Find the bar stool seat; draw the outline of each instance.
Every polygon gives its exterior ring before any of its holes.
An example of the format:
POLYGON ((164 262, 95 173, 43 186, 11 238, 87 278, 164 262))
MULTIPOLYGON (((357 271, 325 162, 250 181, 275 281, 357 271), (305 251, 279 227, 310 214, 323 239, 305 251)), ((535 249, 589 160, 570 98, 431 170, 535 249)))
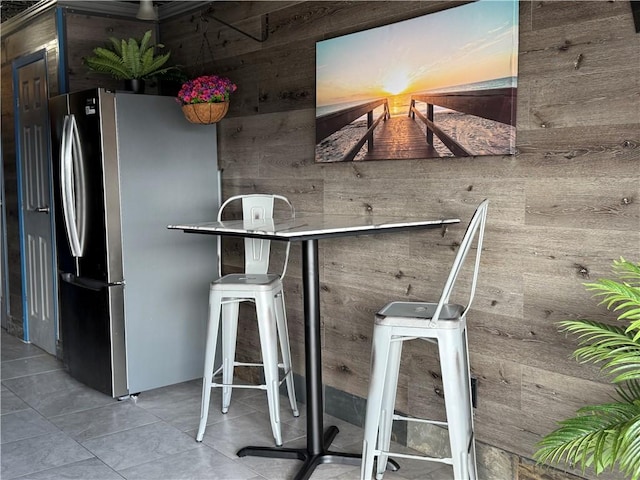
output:
MULTIPOLYGON (((209 319, 206 343, 201 416, 196 441, 202 441, 207 424, 211 388, 222 388, 222 413, 228 413, 233 388, 253 388, 266 390, 272 431, 277 446, 282 445, 280 418, 279 386, 286 381, 290 405, 294 416, 299 416, 296 400, 286 318, 282 279, 286 270, 289 251, 288 242, 282 274, 267 273, 270 251, 270 241, 262 239, 245 239, 245 272, 224 275, 210 284, 209 319), (262 363, 237 362, 235 358, 239 305, 245 302, 255 303, 262 358, 262 363), (263 367, 265 383, 258 385, 234 384, 233 373, 236 366, 263 367), (222 364, 216 370, 214 364, 220 326, 222 326, 222 364), (222 371, 222 383, 216 383, 213 379, 222 371), (278 355, 278 342, 282 358, 280 363, 278 355), (280 370, 284 372, 280 380, 280 370)), ((258 194, 231 197, 220 207, 218 221, 222 219, 222 212, 231 202, 241 201, 243 209, 243 220, 256 228, 264 227, 273 221, 274 200, 283 200, 294 216, 294 211, 289 201, 283 196, 258 194)))
POLYGON ((478 207, 469 224, 438 302, 390 302, 376 314, 373 338, 370 381, 366 412, 361 473, 361 480, 370 480, 374 467, 374 461, 377 457, 375 472, 377 480, 382 480, 389 456, 436 462, 452 465, 455 480, 477 479, 471 381, 468 352, 466 315, 472 303, 476 288, 488 203, 486 199, 478 207), (422 339, 437 344, 443 384, 447 422, 403 416, 394 413, 403 342, 422 339), (451 457, 442 458, 390 452, 392 426, 394 421, 430 423, 448 428, 451 457), (468 303, 464 306, 456 303, 450 303, 449 299, 465 260, 475 238, 477 247, 468 303))

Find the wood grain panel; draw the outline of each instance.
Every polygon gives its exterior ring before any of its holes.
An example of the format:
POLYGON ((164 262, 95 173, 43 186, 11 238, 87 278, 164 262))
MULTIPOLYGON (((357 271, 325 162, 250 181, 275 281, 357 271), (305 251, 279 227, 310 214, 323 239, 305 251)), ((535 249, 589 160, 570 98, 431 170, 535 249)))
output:
POLYGON ((233 195, 255 193, 267 193, 276 192, 287 197, 295 207, 297 212, 306 212, 311 213, 319 211, 318 206, 321 202, 323 194, 321 186, 313 179, 303 179, 298 182, 293 184, 281 178, 248 178, 246 177, 242 179, 236 178, 229 179, 229 183, 223 187, 223 198, 227 198, 233 195))
POLYGON ((576 410, 585 405, 585 400, 590 404, 609 403, 614 392, 614 386, 607 384, 574 378, 562 374, 534 368, 524 367, 522 373, 522 401, 532 413, 538 414, 538 422, 530 425, 540 436, 557 427, 554 418, 567 418, 575 415, 576 410), (586 399, 585 392, 589 393, 586 399))
POLYGON ((559 83, 557 78, 545 78, 534 81, 530 99, 530 115, 539 120, 541 128, 553 128, 573 126, 592 126, 624 124, 637 122, 640 109, 640 96, 636 95, 640 88, 640 79, 634 74, 636 70, 633 65, 613 72, 586 74, 575 74, 559 83))
MULTIPOLYGON (((629 11, 629 5, 624 2, 588 2, 576 4, 575 2, 553 1, 533 1, 531 10, 532 26, 533 30, 543 29, 562 25, 567 26, 578 24, 584 24, 594 19, 597 19, 620 15, 628 15, 629 11)), ((632 18, 628 17, 628 21, 632 22, 632 18)))
POLYGON ((551 75, 560 76, 572 76, 576 74, 603 73, 625 69, 629 65, 637 64, 640 59, 640 40, 629 38, 628 30, 634 28, 627 11, 618 15, 607 17, 599 17, 584 23, 564 24, 560 26, 536 30, 520 34, 520 43, 519 74, 535 77, 551 75))
MULTIPOLYGON (((171 46, 176 61, 188 68, 191 74, 198 75, 204 74, 203 67, 217 61, 228 59, 232 56, 236 56, 258 51, 262 48, 262 44, 205 15, 209 8, 204 8, 185 16, 178 17, 168 20, 162 29, 162 42, 171 46)), ((245 19, 228 21, 229 14, 233 9, 214 8, 214 15, 218 18, 232 24, 237 28, 257 38, 262 38, 262 20, 260 16, 249 17, 245 19)))
POLYGON ((312 2, 302 2, 294 7, 277 11, 270 15, 270 29, 279 42, 290 44, 309 37, 320 40, 380 26, 435 12, 469 2, 437 1, 422 2, 418 1, 387 1, 371 2, 365 6, 358 2, 333 2, 316 1, 312 2))
POLYGON ((573 228, 614 231, 620 234, 625 231, 636 232, 640 231, 640 186, 635 178, 618 178, 584 177, 577 183, 574 178, 532 179, 527 181, 526 187, 528 203, 526 216, 527 224, 533 226, 573 228))
POLYGON ((54 11, 50 11, 41 16, 29 23, 29 27, 16 30, 10 35, 2 38, 2 61, 3 65, 21 56, 35 52, 45 47, 48 43, 57 40, 57 35, 54 11))
POLYGON ((549 129, 519 130, 518 147, 522 171, 529 171, 534 178, 554 177, 616 177, 625 176, 634 171, 640 159, 640 133, 635 123, 630 125, 602 126, 597 129, 589 127, 573 127, 557 129, 549 129))
POLYGON ((486 402, 492 402, 496 404, 501 404, 513 408, 522 408, 522 365, 518 363, 506 361, 497 355, 487 355, 480 353, 470 355, 470 363, 472 374, 477 380, 477 394, 478 404, 477 408, 486 408, 482 405, 486 402))
POLYGON ((267 58, 262 51, 262 60, 257 66, 256 73, 259 79, 259 113, 279 112, 304 108, 315 108, 315 44, 302 42, 284 47, 279 47, 271 49, 267 58))
POLYGON ((534 451, 534 445, 542 438, 529 428, 529 424, 535 424, 538 419, 538 412, 532 413, 526 407, 522 409, 509 407, 502 404, 488 401, 483 403, 476 409, 474 422, 476 438, 481 442, 491 445, 498 445, 504 450, 530 458, 534 451))
POLYGON ((459 175, 444 181, 448 185, 443 189, 443 179, 419 178, 402 178, 403 189, 393 188, 391 179, 369 176, 361 176, 349 181, 327 183, 325 187, 325 202, 330 210, 339 213, 386 215, 398 215, 414 217, 422 217, 437 212, 436 217, 444 216, 461 219, 466 224, 479 203, 487 197, 490 202, 490 214, 491 222, 522 223, 524 218, 524 183, 513 179, 509 182, 499 178, 476 177, 459 175))

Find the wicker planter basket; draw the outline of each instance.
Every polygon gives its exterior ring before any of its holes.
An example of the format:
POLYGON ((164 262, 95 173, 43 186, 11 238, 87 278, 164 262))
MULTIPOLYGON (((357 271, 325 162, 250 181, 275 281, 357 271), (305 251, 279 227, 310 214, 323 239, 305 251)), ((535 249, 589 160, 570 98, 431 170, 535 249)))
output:
POLYGON ((182 106, 182 110, 187 120, 192 123, 199 124, 212 124, 221 120, 227 113, 229 106, 229 102, 221 102, 219 103, 211 103, 189 104, 182 106))

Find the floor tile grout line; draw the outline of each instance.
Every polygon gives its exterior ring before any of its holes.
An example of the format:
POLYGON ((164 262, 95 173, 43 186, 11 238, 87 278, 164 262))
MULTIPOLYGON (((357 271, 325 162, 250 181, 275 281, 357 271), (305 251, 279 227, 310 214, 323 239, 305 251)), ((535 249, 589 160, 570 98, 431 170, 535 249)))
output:
POLYGON ((27 374, 9 377, 4 377, 3 376, 2 381, 4 385, 4 381, 10 380, 14 380, 22 378, 24 378, 36 375, 41 374, 49 373, 57 371, 65 371, 64 368, 56 368, 54 369, 41 371, 28 373, 27 374))

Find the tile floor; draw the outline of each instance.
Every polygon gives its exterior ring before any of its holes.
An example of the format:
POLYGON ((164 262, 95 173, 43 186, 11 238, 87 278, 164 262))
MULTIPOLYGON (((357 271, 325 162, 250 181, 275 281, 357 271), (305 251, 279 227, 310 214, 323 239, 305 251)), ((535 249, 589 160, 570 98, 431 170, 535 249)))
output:
MULTIPOLYGON (((228 414, 222 415, 219 410, 219 389, 214 390, 207 429, 202 444, 195 441, 200 405, 201 381, 194 381, 144 392, 138 398, 119 401, 88 388, 71 378, 56 359, 33 345, 26 344, 1 330, 1 479, 67 479, 90 480, 133 479, 171 480, 175 479, 260 480, 281 480, 293 478, 302 462, 294 460, 269 459, 254 457, 239 458, 235 454, 239 448, 250 444, 271 446, 272 441, 265 393, 255 390, 236 390, 228 414)), ((385 474, 385 480, 452 480, 452 469, 445 465, 401 459, 402 470, 385 474)), ((331 447, 335 450, 357 452, 361 449, 362 429, 332 417, 326 417, 325 424, 338 425, 340 432, 331 447)), ((305 413, 298 418, 292 417, 290 410, 282 408, 284 446, 299 447, 305 444, 305 413)), ((313 473, 312 480, 348 480, 359 478, 359 467, 323 464, 313 473)))

